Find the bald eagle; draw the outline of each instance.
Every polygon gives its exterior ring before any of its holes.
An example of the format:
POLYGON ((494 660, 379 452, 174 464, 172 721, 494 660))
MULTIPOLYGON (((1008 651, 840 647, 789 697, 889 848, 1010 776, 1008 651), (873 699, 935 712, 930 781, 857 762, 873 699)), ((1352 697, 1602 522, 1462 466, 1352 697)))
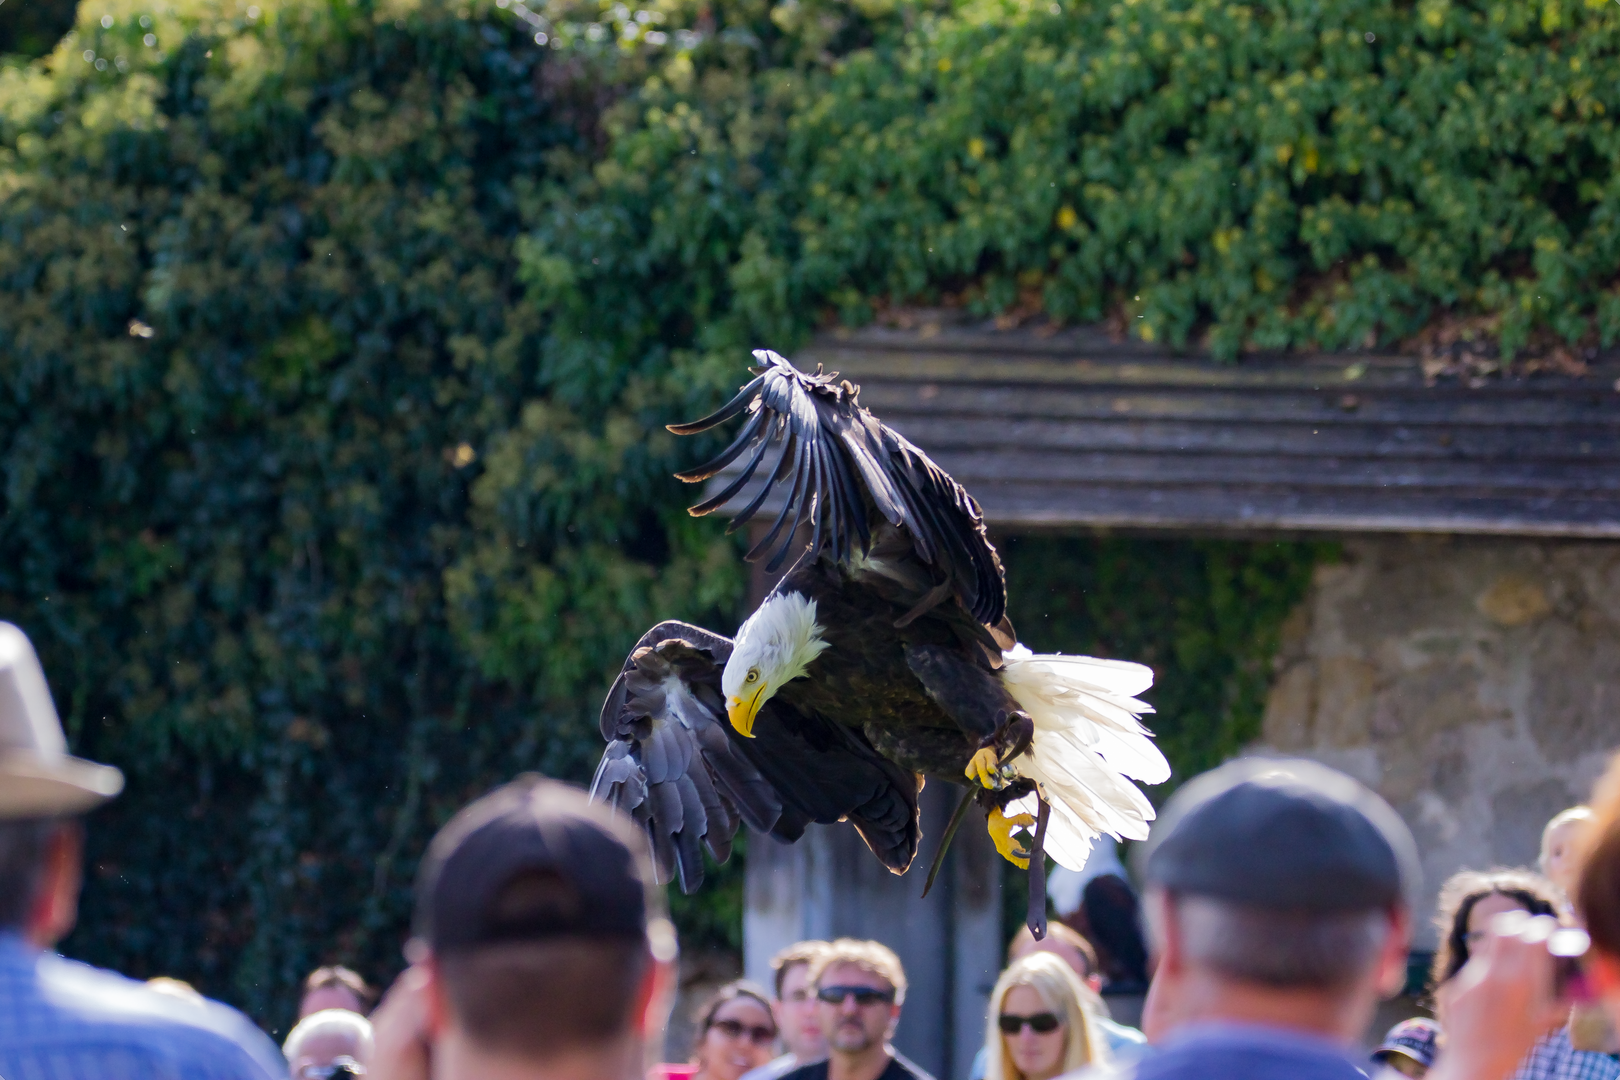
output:
POLYGON ((702 420, 669 428, 678 435, 697 434, 746 414, 740 434, 713 462, 677 476, 687 482, 705 482, 748 455, 730 483, 690 510, 700 517, 729 504, 758 475, 764 482, 730 523, 733 532, 755 517, 773 492, 785 492, 773 523, 746 557, 778 570, 807 526, 810 544, 732 639, 674 620, 652 627, 632 649, 604 704, 600 725, 607 744, 591 793, 633 815, 648 831, 661 875, 691 892, 703 881, 702 847, 723 862, 740 821, 789 843, 811 822, 850 821, 878 859, 897 874, 908 870, 919 848, 918 795, 926 776, 966 788, 934 861, 933 871, 970 804, 983 806, 997 851, 1032 874, 1031 928, 1044 910, 1041 854, 1079 870, 1098 835, 1143 839, 1154 809, 1130 778, 1150 784, 1167 780, 1170 768, 1138 717, 1152 709, 1137 697, 1152 684, 1152 670, 1139 664, 1077 656, 1037 655, 1018 643, 1006 613, 1004 572, 975 500, 924 453, 859 406, 859 388, 833 374, 806 374, 772 351, 757 350, 754 377, 727 405, 702 420))

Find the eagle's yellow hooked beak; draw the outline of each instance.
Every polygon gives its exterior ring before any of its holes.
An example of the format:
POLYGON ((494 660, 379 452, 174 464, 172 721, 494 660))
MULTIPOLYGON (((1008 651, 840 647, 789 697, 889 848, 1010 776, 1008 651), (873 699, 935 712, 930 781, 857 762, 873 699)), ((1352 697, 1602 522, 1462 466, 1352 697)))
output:
POLYGON ((728 704, 728 717, 735 730, 745 738, 753 738, 752 729, 765 694, 765 685, 762 681, 753 696, 746 700, 737 696, 730 697, 728 704))

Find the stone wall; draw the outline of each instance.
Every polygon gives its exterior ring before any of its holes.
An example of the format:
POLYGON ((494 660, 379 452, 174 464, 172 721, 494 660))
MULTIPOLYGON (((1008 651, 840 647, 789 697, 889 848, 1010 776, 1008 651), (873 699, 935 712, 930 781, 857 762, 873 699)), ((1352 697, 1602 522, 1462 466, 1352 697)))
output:
POLYGON ((1422 912, 1421 947, 1433 947, 1432 896, 1445 877, 1461 867, 1534 864, 1542 825, 1555 812, 1585 799, 1609 752, 1620 746, 1620 544, 1439 537, 1360 538, 1345 542, 1343 562, 1319 567, 1310 592, 1286 624, 1264 725, 1263 749, 1314 757, 1358 777, 1380 791, 1408 821, 1423 853, 1428 909, 1422 912))

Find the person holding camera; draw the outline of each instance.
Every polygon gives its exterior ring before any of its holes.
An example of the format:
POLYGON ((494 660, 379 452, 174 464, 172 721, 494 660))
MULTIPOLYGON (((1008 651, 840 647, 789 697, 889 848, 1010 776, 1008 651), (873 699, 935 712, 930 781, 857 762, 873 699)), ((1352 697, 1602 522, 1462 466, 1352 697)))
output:
MULTIPOLYGON (((1442 1026, 1447 1020, 1441 988, 1467 965, 1473 943, 1483 938, 1497 914, 1519 911, 1532 916, 1558 918, 1562 896, 1552 883, 1530 871, 1497 869, 1489 872, 1461 871, 1447 880, 1439 895, 1435 925, 1440 934, 1440 944, 1433 961, 1431 981, 1442 1026)), ((1567 1023, 1540 1039, 1515 1072, 1515 1080, 1614 1080, 1620 1077, 1620 1062, 1606 1054, 1574 1046, 1567 1023)))
MULTIPOLYGON (((1404 982, 1412 902, 1419 884, 1415 843, 1405 825, 1382 799, 1349 777, 1311 761, 1251 758, 1234 761, 1190 781, 1167 804, 1146 844, 1146 909, 1157 966, 1144 1011, 1144 1028, 1158 1052, 1143 1059, 1075 1075, 1148 1080, 1365 1080, 1355 1050, 1381 996, 1396 992, 1404 982)), ((1470 961, 1448 985, 1449 1048, 1429 1077, 1433 1080, 1505 1080, 1534 1042, 1561 1020, 1547 940, 1555 920, 1490 929, 1470 961)))

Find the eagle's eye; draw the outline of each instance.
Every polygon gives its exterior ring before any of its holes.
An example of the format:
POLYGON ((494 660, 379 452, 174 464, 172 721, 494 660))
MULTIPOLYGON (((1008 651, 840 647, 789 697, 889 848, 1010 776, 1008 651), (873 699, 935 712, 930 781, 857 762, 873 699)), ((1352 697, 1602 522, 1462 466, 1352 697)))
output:
POLYGON ((746 683, 751 684, 758 681, 760 674, 758 668, 751 668, 747 673, 745 681, 746 683))

